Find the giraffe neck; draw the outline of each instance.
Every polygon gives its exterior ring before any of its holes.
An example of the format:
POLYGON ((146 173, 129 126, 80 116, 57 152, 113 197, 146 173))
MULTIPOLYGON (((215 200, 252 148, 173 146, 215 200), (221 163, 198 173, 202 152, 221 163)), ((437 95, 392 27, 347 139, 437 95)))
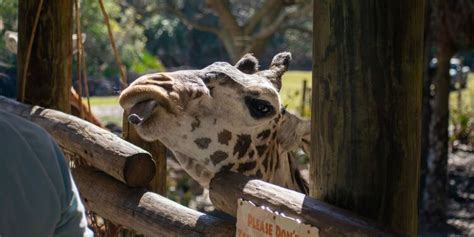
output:
POLYGON ((263 180, 267 182, 271 183, 290 189, 298 191, 305 194, 308 194, 308 186, 307 182, 302 177, 297 165, 297 159, 293 152, 283 150, 279 144, 275 143, 269 146, 268 152, 264 154, 260 159, 261 160, 260 164, 256 169, 254 176, 263 180))
POLYGON ((178 152, 174 152, 175 156, 180 164, 191 177, 201 184, 204 188, 208 188, 210 181, 214 175, 220 171, 230 171, 243 174, 243 175, 255 177, 267 182, 271 183, 306 194, 308 194, 308 187, 307 182, 303 179, 297 166, 296 159, 292 152, 284 151, 274 140, 270 140, 263 143, 257 144, 252 144, 248 150, 247 154, 239 159, 234 157, 223 162, 223 166, 217 167, 209 166, 208 160, 197 159, 178 152))

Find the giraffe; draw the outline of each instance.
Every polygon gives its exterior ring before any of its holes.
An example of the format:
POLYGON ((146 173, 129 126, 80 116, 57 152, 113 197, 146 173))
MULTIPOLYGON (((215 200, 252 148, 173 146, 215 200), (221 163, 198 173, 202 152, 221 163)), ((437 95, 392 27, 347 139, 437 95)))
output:
POLYGON ((121 93, 119 103, 129 114, 128 121, 135 126, 141 138, 150 141, 160 141, 173 152, 177 160, 189 175, 207 189, 211 179, 218 171, 231 171, 258 178, 271 183, 308 194, 307 182, 302 178, 291 151, 301 147, 307 152, 310 144, 310 121, 302 119, 286 110, 278 93, 281 88, 281 77, 288 69, 291 58, 290 52, 283 52, 274 56, 269 69, 260 71, 258 61, 252 54, 246 54, 234 65, 224 62, 216 62, 200 70, 184 70, 173 72, 148 74, 140 77, 121 93))

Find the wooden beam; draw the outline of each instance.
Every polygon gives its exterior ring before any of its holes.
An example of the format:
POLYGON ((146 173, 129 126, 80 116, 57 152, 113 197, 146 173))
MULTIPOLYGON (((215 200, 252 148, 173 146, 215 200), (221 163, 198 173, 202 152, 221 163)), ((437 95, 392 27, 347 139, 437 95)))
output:
POLYGON ((142 149, 125 141, 114 134, 108 131, 76 117, 58 111, 37 106, 28 105, 0 96, 0 108, 6 111, 20 116, 37 124, 47 130, 53 137, 58 144, 65 149, 80 156, 89 164, 101 170, 132 187, 146 187, 155 174, 155 165, 149 153, 142 149))
POLYGON ((148 192, 144 189, 137 189, 130 188, 115 180, 104 173, 81 167, 73 168, 72 172, 83 200, 88 209, 113 222, 134 230, 141 234, 148 236, 213 236, 220 237, 235 236, 235 224, 221 220, 215 217, 201 213, 183 206, 155 193, 148 192))
POLYGON ((263 205, 275 211, 282 212, 287 216, 299 219, 304 223, 311 224, 319 229, 320 236, 397 236, 397 234, 382 227, 373 221, 361 217, 349 212, 319 201, 303 194, 239 174, 230 172, 223 172, 218 174, 211 180, 210 189, 210 198, 215 207, 231 215, 236 216, 237 210, 237 200, 240 198, 251 201, 258 205, 263 205))
POLYGON ((400 0, 360 1, 314 0, 314 32, 313 55, 312 152, 310 171, 311 196, 328 203, 354 212, 377 221, 411 236, 417 236, 418 197, 420 169, 419 169, 421 133, 421 105, 423 58, 424 1, 400 0))

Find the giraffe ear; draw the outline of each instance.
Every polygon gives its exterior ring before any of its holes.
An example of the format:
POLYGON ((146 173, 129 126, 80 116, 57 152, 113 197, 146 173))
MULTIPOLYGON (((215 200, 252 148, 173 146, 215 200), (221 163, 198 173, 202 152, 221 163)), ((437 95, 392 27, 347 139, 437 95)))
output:
POLYGON ((247 74, 252 74, 257 72, 259 67, 257 58, 256 58, 251 54, 246 54, 236 63, 235 67, 241 71, 247 74))
POLYGON ((288 151, 294 150, 298 148, 302 148, 305 153, 309 155, 311 142, 311 124, 310 120, 302 119, 295 115, 287 111, 283 112, 283 119, 280 130, 277 136, 277 140, 282 146, 282 148, 288 151))
POLYGON ((274 56, 271 63, 270 68, 269 70, 273 70, 278 76, 282 76, 284 72, 285 72, 288 70, 289 64, 292 58, 291 53, 289 52, 283 52, 274 56))
POLYGON ((288 70, 289 64, 291 60, 291 53, 287 52, 283 52, 274 56, 271 63, 270 68, 267 70, 261 71, 257 73, 262 76, 267 78, 275 87, 278 91, 280 91, 282 84, 282 77, 284 73, 288 70))

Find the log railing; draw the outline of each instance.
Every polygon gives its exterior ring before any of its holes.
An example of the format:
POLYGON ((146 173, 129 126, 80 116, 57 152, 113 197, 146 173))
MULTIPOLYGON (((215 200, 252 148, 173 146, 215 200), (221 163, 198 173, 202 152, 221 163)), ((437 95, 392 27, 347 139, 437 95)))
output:
MULTIPOLYGON (((86 207, 103 217, 147 236, 235 236, 235 224, 221 219, 192 210, 155 193, 148 192, 145 188, 154 175, 154 164, 149 153, 111 133, 88 122, 61 112, 36 106, 31 106, 0 96, 0 109, 16 114, 37 124, 46 129, 61 146, 69 152, 79 156, 93 167, 76 167, 72 172, 86 207)), ((210 197, 214 205, 221 210, 235 216, 237 209, 237 202, 240 197, 259 205, 263 205, 317 227, 321 236, 398 236, 398 234, 382 227, 373 221, 362 218, 346 211, 316 200, 297 192, 234 173, 224 172, 216 175, 210 183, 210 197)))
POLYGON ((81 195, 87 208, 108 220, 134 230, 141 234, 148 236, 215 236, 220 237, 235 236, 235 228, 233 224, 209 215, 204 214, 188 208, 181 205, 153 192, 149 192, 142 188, 130 188, 102 172, 81 167, 73 169, 73 175, 81 195))
POLYGON ((135 145, 129 143, 112 133, 106 130, 74 116, 63 113, 62 112, 37 106, 28 105, 0 96, 0 108, 6 111, 20 116, 37 124, 50 133, 58 144, 69 152, 73 153, 81 157, 90 165, 99 169, 132 187, 144 186, 148 184, 155 174, 154 162, 149 153, 135 145))
POLYGON ((237 201, 240 198, 250 201, 258 206, 262 205, 279 212, 283 212, 287 216, 298 219, 304 223, 309 224, 318 228, 320 236, 398 236, 397 234, 386 229, 371 220, 365 219, 347 211, 316 200, 303 194, 287 189, 256 179, 248 177, 236 173, 227 172, 217 174, 211 181, 209 193, 211 201, 215 207, 228 213, 234 216, 236 215, 238 206, 237 201))

